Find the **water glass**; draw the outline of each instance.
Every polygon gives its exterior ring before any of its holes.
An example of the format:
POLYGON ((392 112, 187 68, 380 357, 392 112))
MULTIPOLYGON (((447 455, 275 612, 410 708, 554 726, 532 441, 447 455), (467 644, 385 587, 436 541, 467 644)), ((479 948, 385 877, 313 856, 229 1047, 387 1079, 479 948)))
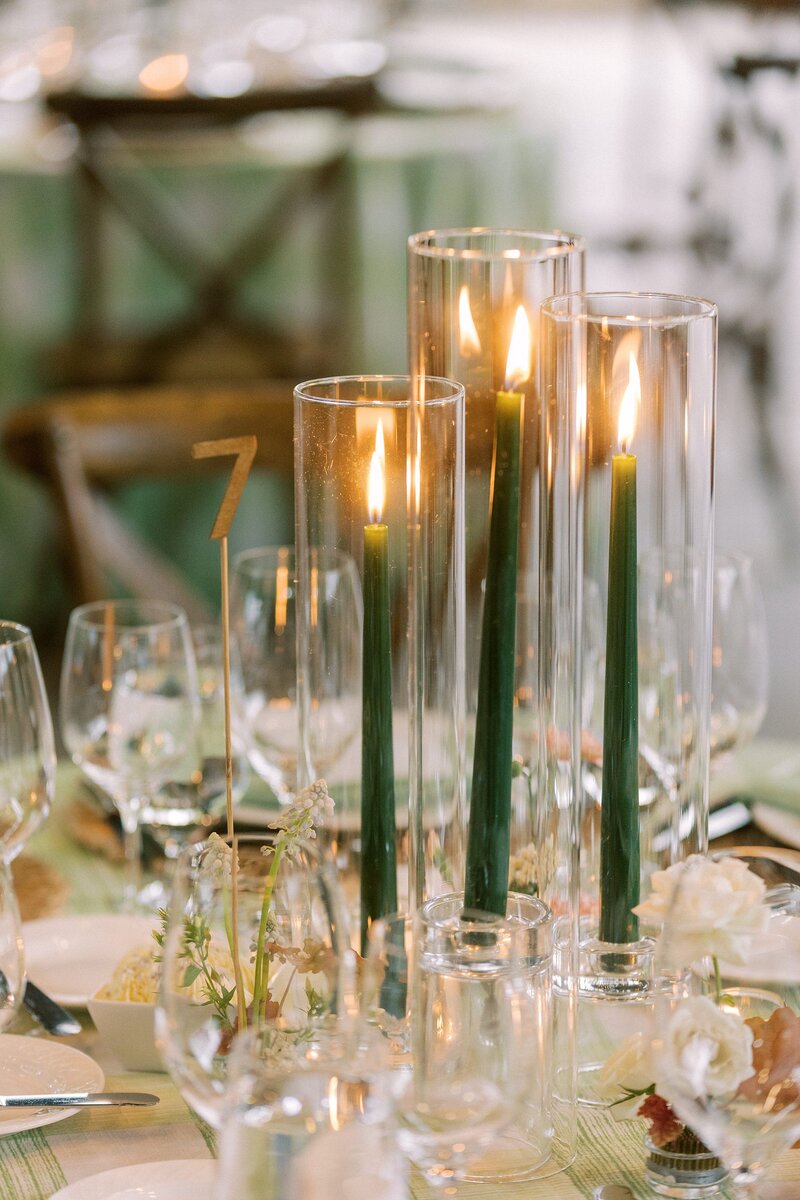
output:
POLYGON ((54 794, 56 758, 53 726, 38 657, 30 629, 4 620, 0 625, 0 859, 11 862, 48 814, 54 794))

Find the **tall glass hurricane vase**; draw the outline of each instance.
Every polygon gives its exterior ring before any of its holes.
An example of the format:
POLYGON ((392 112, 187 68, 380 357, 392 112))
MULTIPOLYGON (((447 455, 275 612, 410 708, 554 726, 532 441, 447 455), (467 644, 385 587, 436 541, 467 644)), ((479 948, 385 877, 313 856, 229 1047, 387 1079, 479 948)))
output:
POLYGON ((301 783, 320 773, 317 760, 321 751, 315 716, 338 663, 331 650, 336 614, 321 592, 325 578, 324 564, 334 556, 351 564, 363 596, 362 666, 357 683, 358 730, 346 753, 326 769, 328 785, 337 807, 326 835, 345 877, 351 911, 359 910, 363 948, 370 922, 405 905, 410 895, 446 892, 461 885, 463 870, 463 498, 463 388, 444 379, 426 379, 424 420, 416 422, 410 380, 403 376, 357 376, 311 381, 295 390, 296 532, 298 604, 298 673, 301 732, 301 783), (409 643, 410 622, 428 631, 427 640, 409 643))
POLYGON ((465 385, 465 469, 467 697, 466 775, 470 814, 466 853, 465 900, 467 908, 505 915, 508 890, 541 898, 559 918, 554 931, 559 992, 549 1033, 553 1076, 550 1155, 542 1162, 536 1131, 522 1132, 514 1177, 529 1178, 563 1168, 575 1154, 575 1044, 578 850, 577 767, 580 626, 571 600, 580 561, 575 540, 575 510, 562 483, 575 452, 577 432, 565 413, 549 410, 540 403, 539 308, 545 298, 583 286, 583 240, 567 234, 505 230, 437 230, 413 236, 409 243, 410 368, 415 381, 427 373, 444 374, 465 385))
POLYGON ((653 995, 677 985, 654 971, 653 943, 634 912, 653 872, 705 847, 707 826, 713 548, 713 447, 716 365, 716 308, 705 301, 659 294, 580 294, 551 298, 542 309, 543 402, 551 428, 569 420, 576 434, 572 461, 565 460, 552 489, 574 513, 574 557, 584 562, 567 600, 599 595, 605 636, 603 654, 584 658, 592 704, 582 712, 580 777, 582 784, 580 904, 581 920, 581 1074, 583 1099, 593 1099, 594 1064, 604 1059, 619 1040, 653 1020, 653 995))

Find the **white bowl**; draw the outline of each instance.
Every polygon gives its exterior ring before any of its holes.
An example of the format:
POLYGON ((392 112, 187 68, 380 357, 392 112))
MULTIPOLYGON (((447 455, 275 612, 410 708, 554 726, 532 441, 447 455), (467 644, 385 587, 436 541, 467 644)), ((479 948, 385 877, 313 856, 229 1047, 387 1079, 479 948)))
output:
POLYGON ((156 1045, 154 1024, 155 1004, 149 1003, 108 1000, 91 997, 88 1001, 88 1010, 101 1038, 126 1070, 137 1071, 162 1072, 166 1070, 156 1045))

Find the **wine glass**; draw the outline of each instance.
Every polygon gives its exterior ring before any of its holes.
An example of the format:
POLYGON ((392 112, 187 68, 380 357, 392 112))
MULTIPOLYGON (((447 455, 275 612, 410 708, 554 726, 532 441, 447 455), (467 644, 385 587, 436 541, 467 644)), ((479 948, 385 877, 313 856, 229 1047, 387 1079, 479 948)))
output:
POLYGON ((0 858, 11 863, 31 835, 43 822, 50 809, 54 792, 56 760, 53 726, 38 657, 31 633, 26 627, 4 620, 0 625, 0 858))
POLYGON ((9 865, 0 860, 0 1030, 6 1029, 16 1015, 23 997, 25 981, 23 945, 21 935, 20 918, 9 865))
MULTIPOLYGON (((218 625, 192 625, 191 636, 196 665, 200 708, 199 740, 200 757, 198 762, 189 745, 184 761, 175 764, 168 780, 146 797, 140 821, 161 845, 168 859, 175 859, 183 845, 200 837, 204 830, 217 823, 226 808, 226 776, 222 631, 218 625)), ((240 731, 233 720, 231 733, 232 749, 232 797, 235 803, 245 793, 249 779, 249 769, 240 731)), ((235 647, 231 645, 231 679, 232 706, 235 712, 241 693, 241 677, 235 647)))
MULTIPOLYGON (((244 552, 236 558, 231 599, 231 619, 242 669, 244 692, 244 721, 249 739, 248 754, 253 767, 280 799, 286 802, 297 789, 300 730, 297 694, 296 602, 297 598, 295 550, 291 547, 267 547, 244 552)), ((311 776, 328 774, 354 740, 360 726, 362 600, 355 563, 343 553, 319 553, 311 570, 309 669, 312 673, 307 721, 311 776)))
POLYGON ((665 911, 659 953, 666 970, 693 966, 694 994, 660 1013, 653 1057, 656 1091, 729 1170, 743 1196, 756 1196, 758 1182, 779 1152, 795 1143, 800 1135, 800 888, 784 884, 768 891, 753 864, 721 854, 710 860, 697 855, 669 871, 661 889, 665 911))
POLYGON ((713 600, 712 683, 710 726, 710 748, 712 769, 716 769, 732 751, 748 743, 758 731, 766 713, 768 688, 768 647, 764 602, 751 558, 744 554, 718 550, 715 556, 713 600))
POLYGON ((87 604, 71 612, 61 675, 60 708, 62 734, 66 750, 89 779, 110 795, 120 815, 123 830, 126 868, 123 905, 129 912, 137 907, 141 872, 141 818, 159 788, 188 755, 199 761, 197 738, 199 715, 195 661, 185 612, 172 603, 148 600, 109 600, 87 604))
POLYGON ((318 1021, 347 1005, 355 986, 344 981, 355 966, 333 865, 321 859, 309 845, 298 845, 294 854, 278 853, 280 833, 269 832, 235 837, 238 872, 232 873, 233 839, 212 836, 207 842, 185 847, 176 863, 164 935, 160 991, 156 1014, 157 1035, 167 1068, 190 1106, 217 1129, 224 1111, 230 1045, 238 1032, 262 1025, 268 1029, 279 1053, 290 1053, 318 1021))

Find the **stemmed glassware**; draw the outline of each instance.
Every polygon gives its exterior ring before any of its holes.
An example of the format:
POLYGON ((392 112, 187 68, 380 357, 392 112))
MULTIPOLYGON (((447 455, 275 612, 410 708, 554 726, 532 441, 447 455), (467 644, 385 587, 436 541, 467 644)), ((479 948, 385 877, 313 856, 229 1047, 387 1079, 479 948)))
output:
POLYGON ((749 742, 758 731, 766 713, 768 684, 768 653, 766 619, 763 599, 751 557, 740 553, 716 551, 714 573, 711 713, 710 722, 710 749, 712 770, 718 768, 727 756, 749 742))
MULTIPOLYGON (((244 694, 244 722, 249 741, 249 757, 253 767, 284 803, 297 790, 300 730, 297 691, 296 614, 296 561, 293 547, 266 547, 245 552, 236 558, 231 600, 231 622, 240 657, 244 694)), ((315 678, 310 681, 311 701, 308 714, 311 763, 306 764, 309 779, 324 773, 328 778, 359 730, 360 710, 362 600, 355 564, 344 553, 318 552, 311 573, 312 631, 319 644, 314 647, 315 678)), ((354 778, 358 773, 358 764, 354 764, 354 778)))
MULTIPOLYGON (((200 712, 199 741, 200 756, 198 760, 193 743, 189 745, 184 760, 176 764, 168 779, 152 794, 147 797, 141 816, 142 823, 162 847, 167 859, 175 859, 184 845, 197 839, 203 831, 216 823, 226 809, 225 740, 223 697, 223 656, 221 627, 216 625, 196 625, 190 629, 196 664, 200 712)), ((232 796, 235 804, 247 789, 250 774, 239 723, 235 719, 232 725, 232 796)), ((234 711, 238 711, 241 694, 241 675, 235 650, 232 646, 231 681, 234 711)))
POLYGON ((81 606, 70 615, 61 677, 60 706, 62 737, 69 754, 89 779, 110 795, 120 815, 124 836, 126 871, 123 902, 128 911, 136 907, 141 875, 141 821, 149 806, 159 805, 158 790, 188 757, 197 765, 199 709, 195 661, 187 619, 182 609, 170 603, 147 600, 107 600, 81 606))
POLYGON ((25 984, 24 957, 20 926, 20 918, 10 870, 7 863, 0 861, 0 1031, 6 1029, 18 1011, 23 996, 25 984))
POLYGON ((37 653, 31 633, 26 627, 4 620, 0 625, 0 856, 7 863, 11 862, 48 814, 54 794, 56 757, 52 721, 37 653))
POLYGON ((667 874, 674 878, 661 881, 654 901, 641 907, 643 918, 660 909, 664 916, 659 955, 667 970, 692 965, 695 994, 660 1014, 653 1058, 657 1091, 686 1125, 720 1158, 743 1196, 756 1197, 759 1182, 776 1155, 800 1137, 800 888, 785 884, 769 890, 755 870, 755 863, 720 855, 713 861, 696 856, 667 874))

